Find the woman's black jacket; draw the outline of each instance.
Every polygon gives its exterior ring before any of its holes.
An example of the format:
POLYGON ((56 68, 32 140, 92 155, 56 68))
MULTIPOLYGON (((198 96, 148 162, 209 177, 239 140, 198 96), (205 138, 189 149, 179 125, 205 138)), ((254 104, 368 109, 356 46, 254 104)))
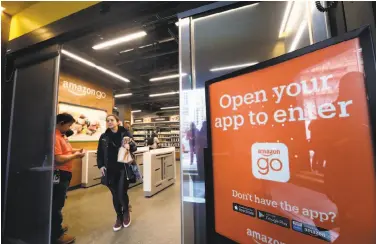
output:
MULTIPOLYGON (((110 129, 107 129, 105 133, 102 134, 99 140, 97 152, 97 165, 99 169, 103 167, 109 168, 107 167, 108 163, 108 144, 110 140, 109 137, 109 133, 112 133, 110 129)), ((121 126, 119 126, 118 132, 122 133, 121 134, 121 138, 128 137, 133 138, 133 137, 129 131, 130 130, 128 130, 121 126)), ((131 141, 130 146, 130 152, 132 153, 136 151, 137 147, 135 143, 131 141)))

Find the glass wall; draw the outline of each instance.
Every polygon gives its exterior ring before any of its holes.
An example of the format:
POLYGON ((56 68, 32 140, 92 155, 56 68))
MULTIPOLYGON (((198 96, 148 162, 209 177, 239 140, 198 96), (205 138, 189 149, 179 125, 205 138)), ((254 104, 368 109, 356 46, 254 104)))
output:
MULTIPOLYGON (((323 40, 330 37, 326 15, 317 10, 313 1, 290 1, 286 2, 266 2, 256 3, 207 15, 191 16, 180 20, 180 69, 181 75, 180 86, 181 134, 182 192, 182 213, 183 243, 206 243, 205 232, 205 204, 204 149, 207 145, 205 95, 204 89, 206 81, 234 71, 281 55, 323 40)), ((230 165, 237 162, 229 162, 230 165)))

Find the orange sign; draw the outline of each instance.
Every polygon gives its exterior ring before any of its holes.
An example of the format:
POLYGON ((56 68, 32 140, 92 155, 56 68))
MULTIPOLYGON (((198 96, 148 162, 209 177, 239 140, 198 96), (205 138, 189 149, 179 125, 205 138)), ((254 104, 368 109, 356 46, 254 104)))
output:
POLYGON ((376 243, 376 188, 374 160, 362 58, 358 39, 356 38, 269 67, 209 85, 213 171, 215 228, 216 232, 238 243, 308 244, 331 243, 346 244, 365 243, 376 243))

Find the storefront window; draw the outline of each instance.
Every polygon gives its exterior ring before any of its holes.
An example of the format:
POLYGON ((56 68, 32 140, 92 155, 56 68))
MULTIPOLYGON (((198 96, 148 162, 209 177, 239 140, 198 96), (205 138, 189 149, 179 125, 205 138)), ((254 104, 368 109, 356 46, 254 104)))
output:
MULTIPOLYGON (((322 13, 317 10, 313 1, 289 1, 287 2, 266 2, 256 3, 204 16, 194 16, 180 20, 180 72, 184 74, 181 79, 180 105, 181 111, 181 155, 183 183, 182 195, 183 199, 183 218, 184 240, 188 234, 194 232, 195 236, 195 244, 204 239, 205 225, 196 225, 205 221, 205 205, 204 148, 207 147, 205 93, 204 89, 206 81, 234 71, 284 54, 329 38, 330 34, 328 30, 326 14, 322 13), (186 230, 195 226, 193 230, 186 230)), ((301 101, 308 103, 313 101, 301 101)))

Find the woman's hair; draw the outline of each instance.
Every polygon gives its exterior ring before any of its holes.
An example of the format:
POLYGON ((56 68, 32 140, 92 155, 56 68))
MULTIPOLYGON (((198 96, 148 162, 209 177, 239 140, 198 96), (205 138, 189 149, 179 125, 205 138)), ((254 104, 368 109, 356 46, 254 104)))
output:
POLYGON ((63 114, 58 114, 56 117, 56 124, 63 124, 74 123, 75 121, 75 120, 72 115, 71 115, 67 113, 61 113, 63 114))
POLYGON ((113 114, 108 115, 106 118, 106 122, 109 117, 114 117, 117 122, 118 122, 120 121, 119 117, 113 114))

